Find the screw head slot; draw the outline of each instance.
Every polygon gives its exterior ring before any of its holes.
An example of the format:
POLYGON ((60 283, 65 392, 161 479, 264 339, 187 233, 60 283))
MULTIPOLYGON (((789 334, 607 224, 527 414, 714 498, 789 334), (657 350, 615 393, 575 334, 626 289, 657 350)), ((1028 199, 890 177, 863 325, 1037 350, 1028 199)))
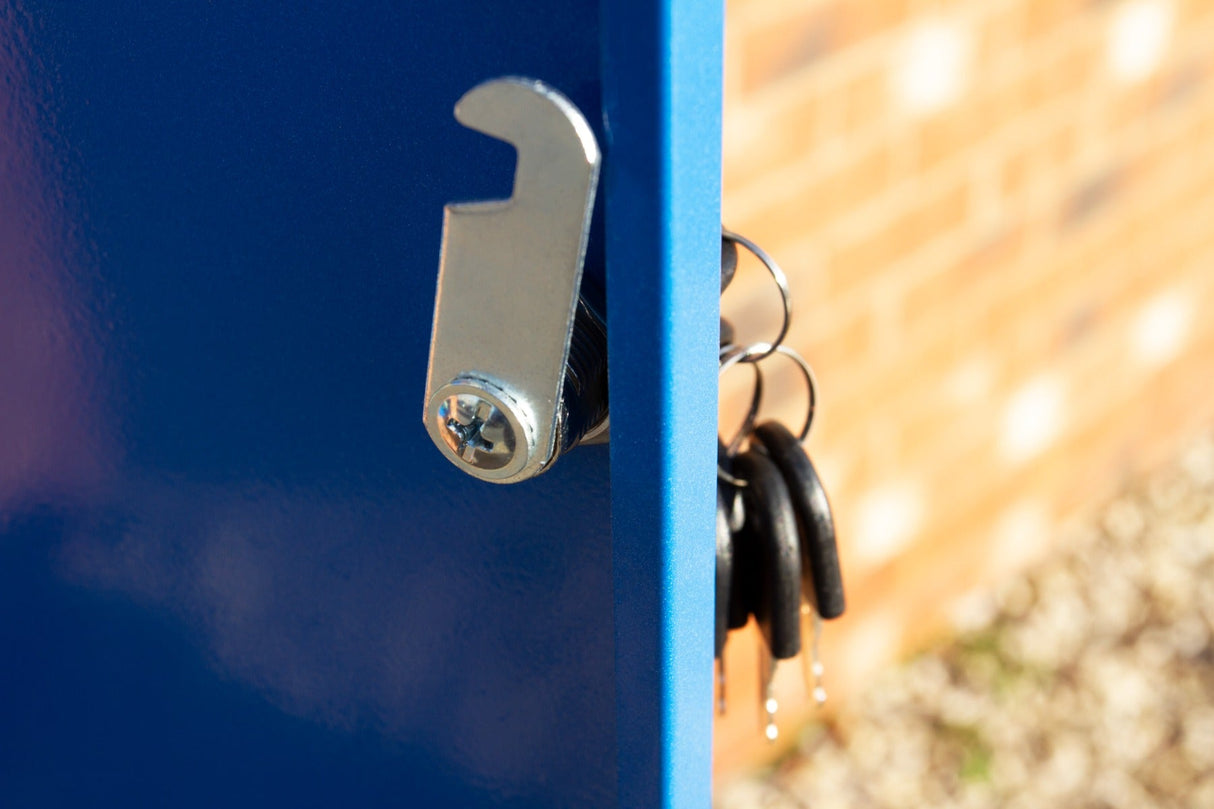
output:
POLYGON ((487 380, 463 376, 440 388, 431 399, 428 411, 429 432, 436 445, 450 461, 471 475, 493 482, 513 482, 520 471, 531 464, 536 450, 535 429, 526 406, 499 386, 487 380))
POLYGON ((496 406, 486 399, 466 393, 449 396, 439 405, 437 416, 440 426, 444 428, 442 435, 449 448, 465 462, 482 469, 500 469, 509 463, 515 452, 516 436, 507 418, 496 406))

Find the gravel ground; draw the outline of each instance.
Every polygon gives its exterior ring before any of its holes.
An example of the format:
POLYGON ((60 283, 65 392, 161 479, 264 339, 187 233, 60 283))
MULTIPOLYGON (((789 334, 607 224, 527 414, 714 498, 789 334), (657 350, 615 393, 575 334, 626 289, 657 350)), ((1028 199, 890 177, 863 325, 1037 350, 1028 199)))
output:
POLYGON ((1135 807, 1214 807, 1214 438, 1197 441, 1180 460, 1109 504, 1064 553, 974 602, 964 619, 967 630, 948 646, 921 656, 883 675, 839 724, 806 729, 797 752, 768 772, 727 785, 716 798, 716 809, 864 809, 879 807, 1135 807))

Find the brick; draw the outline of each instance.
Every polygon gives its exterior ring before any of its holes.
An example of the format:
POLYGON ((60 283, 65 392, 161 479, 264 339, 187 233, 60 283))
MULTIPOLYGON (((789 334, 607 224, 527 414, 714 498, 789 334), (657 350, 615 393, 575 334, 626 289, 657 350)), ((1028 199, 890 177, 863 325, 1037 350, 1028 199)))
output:
POLYGON ((1031 70, 1021 79, 1023 86, 1023 101, 1028 111, 1037 110, 1064 99, 1071 99, 1078 105, 1096 84, 1097 71, 1102 56, 1100 39, 1090 36, 1072 36, 1062 41, 1065 46, 1044 54, 1029 52, 1027 63, 1031 70))
MULTIPOLYGON (((872 350, 872 313, 864 308, 842 317, 829 317, 827 328, 796 328, 802 320, 812 318, 813 313, 803 313, 800 320, 794 320, 794 328, 790 333, 790 341, 813 365, 825 380, 863 362, 872 350)), ((821 309, 827 309, 831 306, 828 300, 821 304, 821 309)))
POLYGON ((1084 16, 1093 10, 1094 4, 1088 0, 1026 0, 1016 4, 1020 12, 1019 33, 1025 42, 1034 43, 1055 34, 1069 25, 1083 21, 1084 16))
POLYGON ((1085 375, 1084 389, 1108 390, 1110 381, 1124 382, 1128 371, 1123 367, 1129 327, 1142 302, 1174 283, 1180 268, 1192 266, 1193 248, 1180 245, 1179 252, 1157 253, 1154 261, 1144 265, 1127 256, 1114 265, 1093 262, 1088 274, 1061 280, 1055 287, 1039 290, 1032 304, 1023 309, 1022 322, 1010 320, 1004 332, 1021 335, 1014 341, 1017 350, 1009 367, 1014 374, 1027 375, 1049 364, 1085 375))
POLYGON ((985 9, 978 26, 978 36, 977 63, 979 68, 984 71, 990 70, 998 65, 1017 59, 1023 51, 1022 15, 1018 5, 1014 3, 1004 3, 985 9))
POLYGON ((820 141, 821 98, 812 93, 804 93, 795 98, 795 103, 783 108, 760 107, 756 109, 738 110, 737 115, 746 115, 749 119, 744 126, 726 127, 724 135, 724 185, 726 189, 742 188, 750 183, 763 181, 812 155, 814 148, 820 141))
POLYGON ((1189 59, 1170 67, 1162 77, 1155 101, 1156 107, 1162 111, 1196 104, 1208 99, 1210 92, 1210 66, 1195 59, 1189 59))
POLYGON ((969 150, 990 133, 991 120, 983 114, 983 109, 977 104, 962 103, 947 111, 937 114, 918 126, 915 134, 918 160, 917 169, 923 172, 930 171, 948 159, 956 157, 969 150))
POLYGON ((1173 0, 1173 6, 1176 16, 1176 28, 1181 31, 1190 30, 1197 27, 1199 23, 1206 20, 1214 11, 1206 0, 1173 0))
POLYGON ((917 333, 957 314, 958 310, 982 300, 983 287, 990 284, 992 276, 1002 273, 1013 272, 1022 255, 1025 236, 1023 226, 1012 224, 1006 226, 994 235, 980 239, 957 260, 940 268, 929 276, 920 280, 907 290, 903 309, 908 331, 917 333))
POLYGON ((1147 446, 1170 442, 1183 436, 1180 426, 1188 422, 1192 429, 1194 397, 1203 394, 1202 372, 1214 343, 1208 335, 1204 341, 1193 345, 1183 360, 1153 377, 1148 384, 1123 386, 1121 396, 1104 386, 1093 386, 1086 391, 1088 397, 1076 403, 1076 410, 1083 416, 1074 420, 1072 429, 1049 460, 1050 471, 1062 506, 1068 509, 1078 508, 1090 494, 1084 478, 1116 482, 1118 478, 1141 468, 1136 460, 1145 454, 1147 446))
POLYGON ((996 74, 993 70, 989 73, 978 73, 973 92, 967 103, 975 108, 984 121, 984 127, 990 135, 1024 125, 1026 112, 1024 99, 1025 91, 1024 84, 1019 75, 996 74))
POLYGON ((1118 253, 1115 244, 1107 244, 1061 256, 1055 260, 1026 265, 1026 269, 1035 270, 1015 288, 1008 290, 991 302, 984 325, 987 338, 993 341, 1010 341, 1016 348, 1012 371, 1017 372, 1030 368, 1068 345, 1067 332, 1083 324, 1074 320, 1077 310, 1073 304, 1074 296, 1095 293, 1098 285, 1125 274, 1125 257, 1118 253))
POLYGON ((878 197, 889 182, 892 151, 887 145, 879 145, 834 164, 814 166, 802 173, 792 173, 764 184, 769 194, 764 207, 746 216, 733 225, 766 246, 804 238, 806 234, 824 229, 826 225, 878 197))
POLYGON ((723 39, 723 88, 725 100, 725 122, 727 126, 730 119, 730 100, 741 99, 743 90, 741 66, 744 62, 743 45, 744 40, 740 28, 730 22, 730 16, 727 12, 726 26, 723 39))
POLYGON ((990 414, 994 399, 961 404, 949 396, 946 389, 948 368, 936 370, 924 368, 921 391, 901 407, 902 421, 898 444, 898 464, 900 468, 922 470, 948 468, 960 470, 975 463, 975 458, 990 456, 997 436, 998 422, 990 414))
MULTIPOLYGON (((1086 351, 1100 360, 1094 367, 1090 360, 1072 359, 1057 366, 1070 377, 1086 367, 1084 382, 1078 386, 1085 390, 1103 391, 1108 389, 1108 379, 1126 379, 1122 351, 1108 351, 1107 345, 1123 345, 1128 324, 1142 302, 1171 282, 1171 277, 1140 269, 1100 279, 1099 286, 1088 281, 1064 287, 1055 302, 1042 301, 1023 310, 1034 317, 1034 331, 1041 335, 1037 350, 1018 350, 1015 362, 1003 372, 1004 381, 991 379, 1006 390, 1015 383, 1007 378, 1008 370, 1023 377, 1059 362, 1059 348, 1075 325, 1068 319, 1068 312, 1087 309, 1088 313, 1086 351)), ((907 357, 921 374, 920 389, 926 393, 903 392, 900 398, 886 400, 886 405, 902 414, 907 437, 900 445, 902 463, 908 464, 927 451, 939 452, 939 447, 964 436, 972 445, 976 424, 966 421, 967 413, 954 412, 939 394, 945 369, 933 368, 921 360, 907 357)), ((989 359, 997 358, 998 346, 1009 342, 1005 339, 992 341, 986 353, 989 359)), ((959 310, 968 304, 957 298, 954 303, 959 310)), ((1193 261, 1177 260, 1177 265, 1191 265, 1193 261)), ((1204 212, 1197 212, 1195 219, 1204 220, 1204 212)))
POLYGON ((898 26, 913 18, 915 4, 910 0, 883 0, 879 2, 856 3, 851 0, 835 0, 834 4, 837 16, 835 46, 839 50, 865 42, 881 35, 890 33, 898 26))
POLYGON ((726 25, 745 32, 768 25, 790 16, 803 13, 810 8, 821 8, 829 5, 833 0, 731 0, 726 5, 726 25))
POLYGON ((828 2, 772 2, 767 13, 751 15, 752 22, 742 24, 743 58, 738 67, 743 91, 747 93, 759 92, 826 61, 844 51, 888 32, 908 18, 910 0, 884 0, 874 3, 856 3, 849 0, 832 0, 828 2))
POLYGON ((1159 100, 1165 92, 1166 81, 1157 75, 1133 85, 1121 85, 1105 99, 1100 109, 1100 126, 1107 131, 1120 131, 1127 128, 1140 126, 1161 108, 1159 100))
POLYGON ((761 27, 745 32, 740 69, 742 92, 752 93, 770 86, 808 67, 828 54, 836 34, 838 7, 834 5, 822 6, 808 5, 802 11, 785 15, 761 27))
POLYGON ((822 222, 833 222, 876 200, 889 187, 891 180, 891 167, 894 159, 892 148, 886 144, 881 144, 855 157, 849 163, 832 166, 819 183, 810 186, 807 197, 822 222))
POLYGON ((889 106, 888 79, 885 71, 881 69, 870 69, 850 78, 836 93, 840 96, 842 108, 842 123, 845 135, 853 136, 859 133, 870 131, 873 127, 882 125, 888 120, 889 106))
POLYGON ((999 189, 1002 200, 1013 210, 1025 212, 1024 204, 1030 205, 1026 212, 1040 220, 1045 212, 1040 209, 1039 199, 1041 194, 1058 194, 1059 186, 1072 181, 1081 170, 1081 135, 1077 122, 1064 112, 1059 115, 1052 114, 1038 118, 1030 128, 1029 134, 1013 145, 997 151, 999 189))
POLYGON ((1124 196, 1125 171, 1122 166, 1106 166, 1075 183, 1061 206, 1059 223, 1062 228, 1071 228, 1080 227, 1104 213, 1111 205, 1115 204, 1119 196, 1124 196))
POLYGON ((884 355, 869 357, 855 367, 838 369, 831 377, 831 386, 823 393, 833 401, 846 403, 846 410, 832 417, 832 435, 837 433, 842 442, 860 447, 874 420, 892 418, 898 426, 904 424, 909 415, 924 408, 933 395, 924 391, 938 391, 946 374, 972 353, 976 343, 970 330, 953 322, 945 322, 937 333, 904 341, 894 350, 884 355))
POLYGON ((1214 12, 1203 24, 1190 26, 1178 21, 1174 29, 1174 37, 1162 63, 1152 75, 1137 83, 1117 85, 1109 95, 1102 109, 1101 125, 1115 132, 1123 127, 1140 125, 1144 121, 1178 107, 1211 103, 1211 74, 1214 70, 1214 50, 1209 47, 1210 36, 1214 31, 1214 12))
POLYGON ((1004 201, 1019 200, 1024 196, 1033 180, 1037 176, 1034 150, 1022 147, 1002 157, 999 173, 999 187, 1004 201))
POLYGON ((832 294, 842 294, 885 273, 902 258, 908 256, 931 240, 943 236, 965 224, 969 213, 969 197, 967 185, 958 180, 933 189, 925 189, 920 196, 908 198, 892 218, 869 234, 851 239, 835 247, 828 261, 832 294))

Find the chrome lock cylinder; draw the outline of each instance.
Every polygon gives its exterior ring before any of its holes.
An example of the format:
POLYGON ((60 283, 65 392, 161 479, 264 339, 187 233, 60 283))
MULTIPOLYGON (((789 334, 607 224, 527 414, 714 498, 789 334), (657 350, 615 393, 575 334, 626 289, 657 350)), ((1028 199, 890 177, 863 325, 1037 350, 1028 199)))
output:
POLYGON ((446 458, 469 475, 494 483, 518 483, 549 469, 560 455, 579 443, 605 440, 608 422, 605 325, 579 295, 601 157, 592 130, 577 108, 557 91, 536 80, 508 77, 480 84, 459 99, 454 114, 463 125, 514 145, 518 155, 513 193, 509 200, 450 204, 446 208, 427 381, 424 419, 427 432, 446 458))

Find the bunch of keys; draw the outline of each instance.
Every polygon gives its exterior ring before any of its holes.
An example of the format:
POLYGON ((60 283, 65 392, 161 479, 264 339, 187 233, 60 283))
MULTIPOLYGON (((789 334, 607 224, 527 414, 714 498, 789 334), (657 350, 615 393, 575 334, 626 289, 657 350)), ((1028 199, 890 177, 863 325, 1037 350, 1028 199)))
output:
POLYGON ((803 445, 812 425, 818 390, 811 366, 794 350, 783 344, 793 317, 787 277, 768 254, 747 238, 723 229, 721 276, 722 293, 734 276, 738 262, 737 245, 743 246, 766 266, 781 293, 784 313, 783 324, 774 341, 735 345, 733 327, 721 318, 720 374, 739 364, 750 364, 755 374, 754 393, 743 425, 729 442, 718 439, 718 486, 715 649, 720 713, 724 713, 726 683, 723 654, 729 630, 743 628, 753 615, 764 639, 760 657, 761 700, 765 719, 764 734, 770 742, 778 737, 773 683, 777 662, 801 655, 806 627, 810 630, 809 655, 802 654, 802 667, 807 689, 819 705, 825 702, 824 669, 818 654, 823 621, 841 617, 846 607, 832 513, 823 485, 803 445), (763 378, 760 363, 779 354, 799 368, 809 392, 806 417, 797 434, 778 421, 757 422, 762 398, 763 378))

